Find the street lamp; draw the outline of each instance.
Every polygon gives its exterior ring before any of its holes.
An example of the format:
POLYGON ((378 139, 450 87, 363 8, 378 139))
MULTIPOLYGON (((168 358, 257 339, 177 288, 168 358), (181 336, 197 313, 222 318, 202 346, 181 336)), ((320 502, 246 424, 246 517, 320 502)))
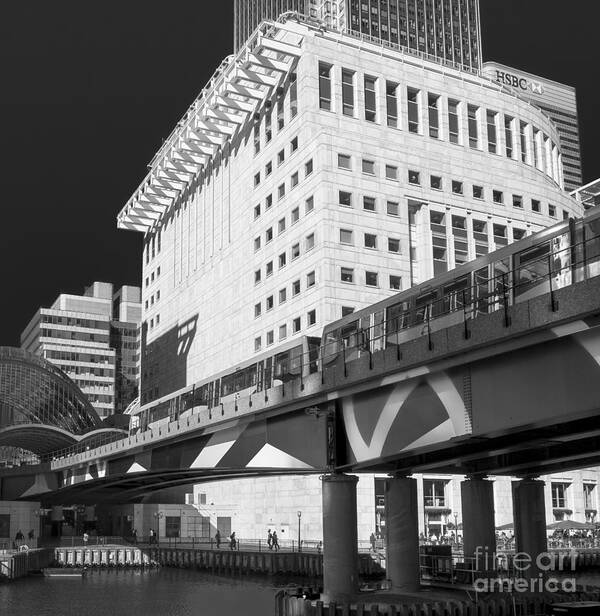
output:
POLYGON ((297 514, 298 518, 298 552, 301 552, 301 520, 302 512, 298 510, 297 514))
POLYGON ((153 515, 156 520, 156 543, 159 544, 159 536, 160 520, 163 516, 164 518, 164 513, 160 511, 158 511, 153 514, 153 515))

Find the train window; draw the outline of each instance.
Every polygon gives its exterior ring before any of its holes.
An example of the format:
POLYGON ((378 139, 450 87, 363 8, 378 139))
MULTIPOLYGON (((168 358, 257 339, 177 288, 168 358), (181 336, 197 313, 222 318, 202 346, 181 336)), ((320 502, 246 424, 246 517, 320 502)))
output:
POLYGON ((550 244, 547 242, 530 248, 515 255, 516 276, 515 285, 515 296, 520 297, 529 292, 535 286, 541 283, 548 277, 549 265, 550 244))
POLYGON ((477 312, 485 314, 489 313, 489 294, 490 296, 489 287, 489 271, 487 266, 474 272, 474 288, 476 303, 476 308, 477 312))
POLYGON ((436 291, 431 291, 417 297, 415 303, 415 324, 428 320, 434 316, 436 300, 436 291))
POLYGON ((444 313, 455 311, 461 309, 470 302, 470 276, 467 275, 456 280, 450 284, 443 287, 443 309, 444 313))

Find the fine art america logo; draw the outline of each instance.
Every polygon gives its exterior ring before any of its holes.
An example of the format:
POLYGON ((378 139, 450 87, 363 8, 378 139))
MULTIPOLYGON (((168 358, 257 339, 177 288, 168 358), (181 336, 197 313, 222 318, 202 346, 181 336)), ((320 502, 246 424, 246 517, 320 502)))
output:
POLYGON ((562 592, 576 592, 576 579, 572 577, 546 577, 546 573, 550 572, 575 571, 577 558, 577 553, 573 551, 569 554, 562 554, 543 552, 534 557, 524 552, 517 552, 512 559, 510 573, 507 559, 505 554, 490 553, 478 546, 475 552, 475 571, 479 572, 490 571, 498 569, 498 575, 494 577, 479 577, 474 580, 473 585, 476 592, 513 592, 524 593, 547 592, 551 593, 562 592))

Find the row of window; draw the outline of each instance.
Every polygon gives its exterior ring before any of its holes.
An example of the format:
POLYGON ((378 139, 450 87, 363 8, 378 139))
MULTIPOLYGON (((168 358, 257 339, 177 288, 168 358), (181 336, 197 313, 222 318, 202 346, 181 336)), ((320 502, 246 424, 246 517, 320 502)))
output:
POLYGON ((106 321, 100 321, 88 319, 54 315, 46 314, 41 314, 40 322, 43 323, 58 325, 70 327, 77 327, 98 330, 109 330, 109 323, 106 321))
POLYGON ((159 326, 160 324, 160 314, 156 314, 155 317, 151 318, 149 322, 149 326, 150 330, 153 330, 155 326, 159 326))
MULTIPOLYGON (((278 340, 281 341, 285 340, 290 334, 293 335, 299 333, 302 328, 302 319, 299 315, 291 321, 291 324, 285 323, 279 326, 278 331, 278 340)), ((305 320, 306 325, 304 326, 307 328, 314 326, 317 321, 316 310, 312 309, 306 313, 305 320)), ((264 340, 267 347, 275 343, 275 330, 268 330, 265 335, 264 340)), ((254 346, 256 353, 262 349, 263 341, 263 336, 257 336, 254 341, 254 346)))
MULTIPOLYGON (((358 281, 358 276, 354 268, 346 267, 340 267, 340 281, 345 283, 354 284, 358 281)), ((382 282, 381 277, 377 271, 363 271, 364 275, 364 284, 369 287, 379 287, 382 282)), ((389 289, 394 290, 402 290, 402 278, 398 275, 389 275, 388 279, 389 285, 389 289)))
MULTIPOLYGON (((561 175, 560 162, 560 153, 556 144, 538 128, 514 117, 458 100, 427 92, 408 86, 406 92, 404 117, 408 131, 414 134, 424 135, 426 127, 428 136, 435 139, 443 139, 441 118, 442 108, 445 102, 447 141, 459 145, 468 144, 471 149, 486 150, 490 153, 503 155, 514 160, 518 159, 544 172, 559 184, 561 175), (422 113, 426 105, 426 114, 422 113), (466 122, 462 119, 465 114, 466 122)), ((365 74, 362 81, 364 100, 364 120, 375 123, 379 122, 378 114, 379 78, 365 74)), ((400 83, 385 80, 385 109, 387 126, 400 129, 400 83)), ((354 92, 357 85, 356 71, 341 68, 342 111, 345 116, 357 117, 354 92)), ((322 110, 333 111, 333 65, 319 61, 319 105, 322 110)))
MULTIPOLYGON (((300 218, 300 209, 298 205, 292 209, 290 219, 290 225, 296 224, 300 218)), ((264 241, 265 245, 269 244, 273 239, 274 235, 274 226, 269 226, 264 233, 264 241)), ((280 235, 286 231, 287 220, 285 216, 278 220, 277 227, 277 234, 280 235)), ((314 200, 312 196, 305 200, 305 215, 314 210, 314 200)), ((262 247, 262 236, 260 235, 254 238, 253 244, 255 253, 262 247)))
POLYGON ((155 234, 150 237, 146 238, 145 243, 144 252, 145 250, 145 261, 146 265, 149 264, 151 258, 154 259, 157 254, 161 252, 161 230, 159 229, 155 234))
POLYGON ((160 300, 161 294, 160 290, 157 290, 156 293, 151 295, 150 298, 145 300, 145 308, 146 310, 160 300))
POLYGON ((149 276, 147 276, 145 280, 145 284, 146 288, 156 280, 160 276, 161 272, 161 268, 159 265, 156 270, 152 272, 149 276))
MULTIPOLYGON (((291 289, 291 297, 297 297, 301 292, 301 279, 297 279, 292 282, 291 289)), ((315 271, 312 271, 306 274, 306 290, 307 290, 315 286, 316 280, 315 271)), ((284 287, 278 291, 278 299, 279 305, 283 304, 287 301, 288 295, 288 288, 284 287)), ((274 306, 275 296, 274 294, 267 296, 265 301, 264 308, 266 312, 272 310, 274 306)), ((263 302, 257 302, 254 307, 254 317, 257 318, 261 316, 263 309, 263 302)))
MULTIPOLYGON (((304 165, 304 176, 305 178, 312 174, 314 169, 313 160, 311 157, 304 165)), ((299 171, 295 171, 290 177, 290 191, 298 185, 300 180, 299 171)), ((278 195, 278 199, 282 199, 286 193, 286 185, 284 181, 278 187, 277 193, 278 195)), ((254 176, 254 186, 255 188, 261 184, 261 173, 259 170, 254 176)), ((272 173, 272 163, 268 162, 265 168, 265 178, 272 173)))
MULTIPOLYGON (((313 249, 315 244, 315 233, 313 231, 304 238, 304 251, 307 252, 313 249)), ((301 253, 300 241, 292 245, 290 253, 290 260, 292 261, 298 258, 301 253)), ((266 263, 265 270, 265 278, 267 278, 273 274, 274 268, 274 261, 271 260, 266 263)), ((279 269, 283 268, 287 263, 287 250, 278 256, 278 265, 279 269)), ((254 283, 258 284, 263 280, 262 268, 260 268, 254 272, 254 283)))
MULTIPOLYGON (((314 197, 310 195, 305 201, 305 215, 310 213, 314 208, 314 197)), ((261 202, 254 207, 254 218, 255 220, 259 218, 263 212, 261 202)), ((272 194, 268 194, 265 200, 265 212, 269 210, 273 204, 272 194)), ((300 212, 298 208, 294 208, 292 211, 292 225, 298 220, 300 216, 300 212)))
MULTIPOLYGON (((366 232, 362 234, 363 236, 363 247, 368 249, 377 250, 380 248, 377 234, 367 233, 366 232)), ((339 243, 347 245, 354 245, 354 231, 351 229, 346 229, 342 228, 339 232, 339 243)), ((401 246, 400 239, 397 238, 387 237, 383 244, 387 246, 387 251, 391 253, 400 254, 401 252, 401 246)))

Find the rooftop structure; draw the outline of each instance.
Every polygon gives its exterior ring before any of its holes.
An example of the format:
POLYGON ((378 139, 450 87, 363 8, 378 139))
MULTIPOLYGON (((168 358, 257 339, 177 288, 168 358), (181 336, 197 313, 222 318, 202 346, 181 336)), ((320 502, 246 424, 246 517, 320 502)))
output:
POLYGON ((600 179, 597 179, 583 186, 578 188, 571 193, 571 196, 575 198, 586 210, 597 205, 600 205, 600 179))
POLYGON ((76 383, 87 396, 100 416, 105 417, 116 412, 122 413, 137 395, 138 367, 139 362, 138 349, 139 324, 141 319, 140 288, 125 286, 114 294, 112 283, 94 282, 81 295, 61 294, 50 308, 40 308, 21 335, 21 347, 46 359, 60 368, 76 383))

